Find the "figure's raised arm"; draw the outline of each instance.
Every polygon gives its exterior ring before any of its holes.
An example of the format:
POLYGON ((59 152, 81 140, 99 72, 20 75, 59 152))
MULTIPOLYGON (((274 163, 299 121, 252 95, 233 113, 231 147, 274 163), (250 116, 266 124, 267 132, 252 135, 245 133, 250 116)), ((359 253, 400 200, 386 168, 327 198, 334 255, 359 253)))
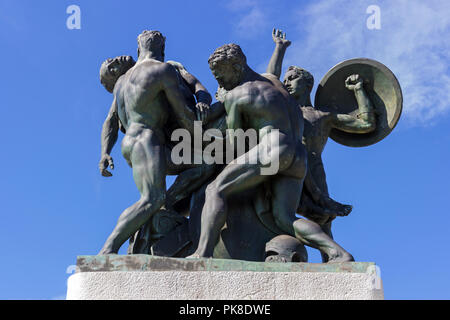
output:
POLYGON ((363 79, 357 74, 352 74, 345 81, 345 85, 347 89, 353 91, 358 105, 358 114, 355 116, 344 114, 332 114, 333 127, 346 132, 353 133, 368 133, 374 131, 376 127, 375 111, 371 102, 363 86, 363 79))
POLYGON ((281 75, 282 64, 285 53, 287 48, 291 43, 290 41, 286 39, 286 33, 284 33, 280 30, 274 28, 272 34, 273 41, 275 42, 275 48, 266 71, 268 73, 275 75, 279 79, 281 75))

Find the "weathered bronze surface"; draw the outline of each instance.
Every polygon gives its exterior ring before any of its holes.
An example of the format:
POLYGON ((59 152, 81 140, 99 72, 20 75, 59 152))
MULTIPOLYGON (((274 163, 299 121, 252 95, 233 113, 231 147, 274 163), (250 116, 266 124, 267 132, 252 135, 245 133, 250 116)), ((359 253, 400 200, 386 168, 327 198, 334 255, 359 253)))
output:
POLYGON ((403 100, 401 88, 394 74, 385 66, 379 62, 365 58, 359 58, 344 61, 331 68, 323 78, 318 86, 315 97, 315 108, 329 107, 333 112, 355 116, 358 114, 358 106, 352 94, 347 90, 342 85, 348 75, 356 73, 360 75, 364 80, 364 86, 374 106, 377 117, 376 129, 371 133, 357 134, 344 132, 335 128, 331 130, 330 137, 335 141, 346 146, 357 147, 369 146, 385 138, 395 127, 401 115, 403 100))
MULTIPOLYGON (((319 84, 314 108, 311 103, 310 96, 314 81, 313 76, 303 68, 291 66, 280 82, 283 57, 291 42, 286 39, 286 34, 274 29, 272 35, 275 48, 266 73, 260 75, 251 69, 241 48, 235 44, 224 45, 215 50, 208 61, 211 71, 219 86, 214 104, 205 87, 179 62, 165 62, 165 37, 158 31, 144 31, 138 38, 138 58, 136 62, 130 55, 105 60, 100 69, 100 79, 106 90, 113 94, 113 102, 102 129, 100 171, 103 176, 110 177, 114 164, 110 154, 121 130, 125 135, 122 142, 122 153, 133 172, 133 177, 141 196, 137 202, 122 212, 116 226, 97 257, 84 256, 79 258, 78 264, 82 271, 136 270, 187 270, 308 271, 306 246, 318 249, 324 262, 335 262, 314 270, 347 270, 364 269, 367 265, 349 263, 355 259, 332 238, 331 223, 337 217, 346 217, 353 208, 333 200, 329 194, 321 155, 329 137, 347 146, 368 146, 381 140, 394 129, 402 111, 402 94, 397 80, 390 70, 380 63, 369 59, 354 59, 342 62, 331 69, 319 84), (232 159, 210 162, 176 162, 171 156, 177 144, 171 139, 175 131, 182 129, 195 137, 195 121, 201 121, 200 131, 212 129, 217 135, 232 130, 255 130, 258 139, 254 147, 242 141, 242 153, 232 154, 232 159), (128 238, 128 257, 112 256, 128 238), (165 184, 166 175, 177 175, 174 184, 167 190, 165 184), (277 163, 275 171, 267 174, 262 171, 277 163), (193 260, 165 259, 156 256, 189 258, 193 260), (200 259, 207 257, 236 261, 200 259)), ((209 145, 202 140, 199 145, 187 143, 189 154, 202 154, 209 145)), ((229 135, 223 138, 219 144, 227 142, 229 135)))

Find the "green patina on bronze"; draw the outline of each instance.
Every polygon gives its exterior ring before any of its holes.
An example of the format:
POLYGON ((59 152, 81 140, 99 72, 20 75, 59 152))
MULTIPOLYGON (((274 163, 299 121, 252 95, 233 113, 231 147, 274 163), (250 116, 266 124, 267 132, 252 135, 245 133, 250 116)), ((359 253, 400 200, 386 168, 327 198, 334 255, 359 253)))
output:
MULTIPOLYGON (((355 147, 369 146, 385 138, 395 127, 401 114, 403 101, 400 86, 394 74, 384 65, 374 60, 363 58, 344 61, 332 68, 318 85, 314 107, 310 97, 314 82, 313 74, 298 66, 290 66, 280 82, 283 59, 290 42, 282 31, 274 29, 271 36, 276 45, 265 74, 260 74, 252 70, 242 49, 236 44, 227 44, 216 49, 207 61, 218 86, 215 104, 205 87, 179 62, 165 62, 165 37, 158 31, 143 31, 138 37, 138 58, 136 62, 130 55, 105 60, 100 69, 100 79, 106 90, 113 94, 113 103, 102 127, 100 173, 109 178, 114 165, 111 153, 120 129, 125 135, 121 143, 123 155, 133 171, 133 177, 140 194, 139 200, 120 214, 118 222, 97 257, 81 256, 78 260, 78 271, 122 271, 139 270, 327 272, 365 272, 372 264, 351 262, 355 258, 333 239, 332 220, 349 215, 353 207, 330 198, 322 154, 329 137, 343 145, 355 147), (227 130, 236 131, 253 130, 258 133, 257 145, 253 146, 245 139, 232 143, 235 155, 229 159, 215 148, 216 138, 227 130), (319 250, 326 265, 299 263, 308 261, 306 246, 319 250), (214 130, 214 145, 207 140, 192 144, 189 138, 210 129, 214 130), (112 256, 129 239, 128 257, 112 256), (171 136, 180 129, 189 137, 183 144, 171 136), (209 154, 214 163, 196 161, 195 154, 209 154), (165 183, 167 175, 177 176, 169 190, 165 183), (179 156, 182 144, 183 162, 174 161, 173 155, 179 156), (176 259, 182 257, 197 258, 188 260, 176 259), (197 127, 196 120, 203 122, 197 127)), ((226 148, 224 140, 239 140, 228 134, 229 139, 221 139, 217 145, 226 148)))
POLYGON ((215 259, 211 258, 191 259, 162 257, 140 254, 136 255, 114 255, 78 256, 77 261, 77 272, 145 271, 225 271, 264 272, 333 272, 356 273, 365 273, 375 269, 375 264, 372 262, 349 262, 322 264, 320 263, 279 263, 257 262, 229 259, 215 259))
POLYGON ((358 73, 364 80, 364 85, 371 100, 377 116, 377 123, 374 131, 363 133, 355 133, 342 131, 336 128, 332 129, 330 136, 333 140, 341 144, 352 147, 359 147, 368 146, 378 142, 385 138, 395 127, 399 120, 402 111, 403 99, 401 88, 394 74, 384 65, 377 61, 365 58, 357 58, 344 61, 331 68, 323 78, 318 87, 315 98, 315 103, 316 109, 327 105, 333 112, 347 114, 357 117, 358 111, 358 106, 352 94, 341 85, 349 74, 358 73))

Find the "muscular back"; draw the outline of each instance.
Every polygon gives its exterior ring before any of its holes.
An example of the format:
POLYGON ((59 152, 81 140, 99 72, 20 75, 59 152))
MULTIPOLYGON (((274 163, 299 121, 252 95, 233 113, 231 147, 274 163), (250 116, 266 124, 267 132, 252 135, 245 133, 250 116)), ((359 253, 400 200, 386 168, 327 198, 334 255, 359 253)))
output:
POLYGON ((282 83, 275 77, 266 74, 254 80, 246 82, 230 91, 225 102, 226 109, 229 116, 233 114, 233 108, 239 108, 238 112, 242 118, 241 128, 246 129, 252 128, 264 132, 263 130, 278 129, 283 133, 293 140, 297 140, 302 136, 303 128, 303 123, 300 110, 296 107, 295 101, 291 98, 286 90, 282 88, 282 83))
POLYGON ((165 63, 149 59, 138 63, 119 79, 115 87, 114 93, 116 101, 118 115, 123 125, 127 129, 134 124, 138 124, 146 126, 153 129, 159 129, 163 127, 167 120, 168 116, 169 107, 164 90, 164 82, 177 82, 177 78, 176 73, 172 66, 165 63))

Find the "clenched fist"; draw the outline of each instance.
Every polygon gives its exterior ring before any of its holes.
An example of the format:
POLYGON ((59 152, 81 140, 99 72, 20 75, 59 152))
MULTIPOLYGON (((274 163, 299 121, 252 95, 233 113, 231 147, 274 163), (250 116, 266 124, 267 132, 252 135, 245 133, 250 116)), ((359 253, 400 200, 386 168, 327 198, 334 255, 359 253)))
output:
POLYGON ((359 89, 361 89, 363 86, 363 80, 361 76, 357 74, 352 74, 354 75, 350 75, 345 81, 345 84, 346 88, 353 91, 359 89))

